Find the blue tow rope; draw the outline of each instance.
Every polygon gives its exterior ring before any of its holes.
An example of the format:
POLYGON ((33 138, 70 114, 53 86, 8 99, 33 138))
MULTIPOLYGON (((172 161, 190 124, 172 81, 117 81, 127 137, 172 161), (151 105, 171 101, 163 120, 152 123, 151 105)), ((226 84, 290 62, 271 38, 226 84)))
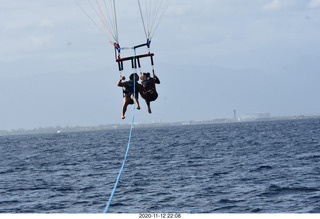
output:
MULTIPOLYGON (((109 200, 104 211, 104 213, 107 213, 109 207, 111 203, 112 199, 117 187, 118 183, 120 179, 120 177, 124 168, 127 157, 129 151, 130 145, 132 134, 133 127, 135 115, 135 104, 134 106, 132 116, 131 126, 130 131, 128 143, 126 153, 120 170, 115 184, 112 192, 109 198, 109 200)), ((136 99, 135 94, 135 83, 133 83, 134 85, 134 96, 136 99)), ((134 53, 136 57, 136 52, 134 48, 134 53)), ((135 69, 135 75, 136 73, 136 67, 135 69)))
POLYGON ((127 149, 122 165, 120 170, 115 184, 113 190, 111 194, 108 202, 104 211, 104 213, 107 213, 109 207, 111 203, 111 201, 115 192, 121 175, 124 168, 124 167, 129 150, 130 146, 131 139, 133 126, 134 118, 135 107, 134 106, 132 120, 130 131, 128 143, 127 149))

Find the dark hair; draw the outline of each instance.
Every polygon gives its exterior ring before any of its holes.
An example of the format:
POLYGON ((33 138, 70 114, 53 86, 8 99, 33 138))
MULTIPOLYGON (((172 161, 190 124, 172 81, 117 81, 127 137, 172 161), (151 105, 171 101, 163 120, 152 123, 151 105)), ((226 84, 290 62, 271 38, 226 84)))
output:
POLYGON ((134 76, 138 77, 137 76, 139 77, 137 73, 133 73, 129 76, 130 80, 134 80, 134 76))

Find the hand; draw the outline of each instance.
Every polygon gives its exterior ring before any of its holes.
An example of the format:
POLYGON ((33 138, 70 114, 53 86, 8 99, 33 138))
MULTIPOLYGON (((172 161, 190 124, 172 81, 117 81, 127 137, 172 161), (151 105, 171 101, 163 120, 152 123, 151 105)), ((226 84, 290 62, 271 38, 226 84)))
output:
POLYGON ((124 75, 121 79, 121 80, 125 80, 126 79, 124 75))

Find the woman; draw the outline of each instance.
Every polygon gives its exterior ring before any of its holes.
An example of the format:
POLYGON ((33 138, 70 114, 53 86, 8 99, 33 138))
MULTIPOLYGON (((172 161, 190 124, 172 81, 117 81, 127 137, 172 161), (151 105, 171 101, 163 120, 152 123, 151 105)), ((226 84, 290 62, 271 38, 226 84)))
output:
POLYGON ((142 84, 142 88, 140 92, 140 94, 145 100, 148 107, 148 111, 151 115, 152 112, 151 111, 150 103, 151 101, 155 101, 158 97, 158 93, 157 93, 155 84, 160 84, 160 81, 157 76, 153 73, 153 78, 151 77, 149 72, 147 73, 143 73, 141 76, 142 84))
POLYGON ((141 85, 138 83, 139 79, 139 78, 138 74, 134 73, 129 76, 130 79, 131 80, 122 82, 125 78, 124 76, 118 81, 117 86, 122 87, 124 87, 124 92, 122 112, 122 119, 125 119, 125 115, 127 108, 128 105, 131 104, 135 103, 137 107, 138 110, 140 110, 140 107, 138 99, 138 93, 141 89, 141 85))

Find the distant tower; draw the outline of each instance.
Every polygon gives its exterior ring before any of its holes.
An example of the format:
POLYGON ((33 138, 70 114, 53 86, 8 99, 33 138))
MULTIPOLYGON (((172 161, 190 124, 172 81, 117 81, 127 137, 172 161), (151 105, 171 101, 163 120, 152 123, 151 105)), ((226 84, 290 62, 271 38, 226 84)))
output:
POLYGON ((237 120, 236 110, 233 110, 233 118, 236 122, 237 120))

